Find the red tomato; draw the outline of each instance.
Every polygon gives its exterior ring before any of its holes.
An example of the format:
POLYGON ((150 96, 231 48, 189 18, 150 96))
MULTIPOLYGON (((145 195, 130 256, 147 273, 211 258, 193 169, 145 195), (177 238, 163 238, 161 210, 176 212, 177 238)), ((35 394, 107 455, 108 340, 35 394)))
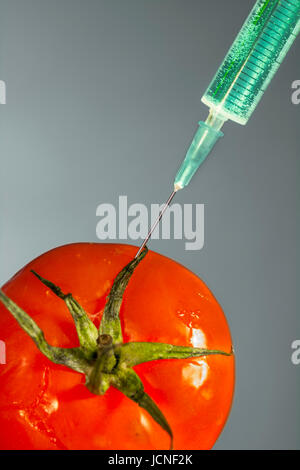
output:
MULTIPOLYGON (((52 364, 39 350, 6 309, 0 303, 0 339, 6 343, 7 363, 0 366, 0 449, 169 449, 170 437, 142 408, 111 386, 104 396, 93 395, 84 385, 84 376, 63 366, 52 364)), ((150 251, 133 275, 125 292, 120 313, 124 342, 135 341, 158 342, 230 351, 232 342, 227 322, 220 306, 205 284, 194 274, 174 261, 150 251)), ((74 323, 64 303, 40 282, 30 271, 32 269, 61 287, 64 292, 71 292, 98 327, 106 300, 116 274, 135 256, 136 248, 128 245, 79 243, 57 248, 39 257, 19 272, 3 287, 3 291, 32 317, 44 332, 47 340, 52 346, 75 347, 79 345, 74 323)), ((134 368, 145 385, 145 390, 158 405, 167 419, 173 431, 175 449, 210 449, 218 437, 227 419, 232 401, 234 385, 234 357, 206 356, 198 358, 174 360, 158 360, 138 365, 134 368)))

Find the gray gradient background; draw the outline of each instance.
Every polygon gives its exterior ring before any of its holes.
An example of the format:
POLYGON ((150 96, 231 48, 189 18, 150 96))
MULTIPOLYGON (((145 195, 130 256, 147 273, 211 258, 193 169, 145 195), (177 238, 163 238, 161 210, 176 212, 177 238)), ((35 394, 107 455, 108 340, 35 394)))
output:
MULTIPOLYGON (((207 109, 199 100, 254 2, 247 0, 0 0, 0 78, 7 82, 7 104, 0 106, 0 143, 1 165, 0 201, 0 283, 4 282, 32 258, 55 246, 75 241, 96 241, 96 206, 104 201, 118 205, 118 195, 127 195, 129 204, 140 202, 147 204, 163 202, 170 191, 173 177, 196 128, 197 120, 206 118, 207 109)), ((215 449, 300 449, 300 368, 291 364, 291 341, 300 338, 300 322, 298 297, 299 261, 299 133, 300 107, 291 104, 291 83, 300 77, 299 57, 300 45, 299 39, 290 52, 246 128, 230 122, 226 126, 224 139, 188 188, 177 197, 180 203, 205 203, 205 247, 199 252, 185 251, 183 241, 153 241, 151 248, 179 261, 203 278, 221 303, 230 323, 237 354, 237 379, 235 401, 229 421, 215 449)))

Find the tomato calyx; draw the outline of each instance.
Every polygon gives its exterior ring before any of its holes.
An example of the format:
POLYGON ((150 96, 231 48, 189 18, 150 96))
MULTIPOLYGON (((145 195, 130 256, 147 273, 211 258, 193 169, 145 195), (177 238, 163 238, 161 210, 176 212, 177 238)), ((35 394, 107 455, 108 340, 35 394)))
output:
POLYGON ((162 412, 144 389, 144 385, 133 367, 139 364, 150 361, 172 359, 182 359, 212 355, 232 356, 233 351, 228 352, 160 343, 140 342, 124 343, 119 315, 125 290, 136 268, 146 255, 148 251, 146 247, 138 257, 134 259, 125 266, 116 277, 106 302, 100 326, 98 330, 85 311, 72 295, 63 293, 60 287, 33 271, 31 272, 58 297, 64 301, 74 321, 80 345, 76 348, 64 348, 54 347, 48 344, 42 331, 29 315, 10 299, 0 289, 0 300, 14 317, 22 328, 32 339, 38 348, 48 359, 57 364, 64 365, 86 376, 86 386, 93 394, 102 395, 112 386, 120 391, 126 396, 148 412, 151 417, 169 434, 171 441, 171 448, 173 448, 173 434, 171 428, 162 412))

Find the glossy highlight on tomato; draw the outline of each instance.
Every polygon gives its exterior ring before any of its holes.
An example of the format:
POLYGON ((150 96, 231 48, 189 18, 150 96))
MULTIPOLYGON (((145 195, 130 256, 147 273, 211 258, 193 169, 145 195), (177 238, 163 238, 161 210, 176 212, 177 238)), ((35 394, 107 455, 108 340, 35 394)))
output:
MULTIPOLYGON (((0 302, 0 338, 6 343, 7 363, 0 366, 0 449, 169 449, 169 437, 145 410, 111 386, 103 396, 94 395, 86 388, 84 376, 63 366, 54 364, 43 355, 0 302)), ((179 264, 159 254, 150 251, 134 273, 124 294, 120 315, 124 342, 157 342, 183 346, 231 351, 232 343, 229 329, 222 309, 206 285, 195 275, 179 264)), ((136 248, 128 245, 79 243, 57 248, 37 258, 18 273, 2 288, 3 292, 29 314, 44 332, 47 341, 53 346, 71 348, 79 345, 74 323, 66 306, 32 274, 31 269, 58 285, 65 292, 71 292, 76 300, 82 305, 95 325, 99 326, 107 297, 117 274, 135 256, 136 248)), ((216 355, 196 358, 157 360, 140 364, 134 368, 144 384, 145 390, 159 406, 172 428, 175 449, 210 449, 220 434, 230 411, 234 386, 234 358, 216 355)))

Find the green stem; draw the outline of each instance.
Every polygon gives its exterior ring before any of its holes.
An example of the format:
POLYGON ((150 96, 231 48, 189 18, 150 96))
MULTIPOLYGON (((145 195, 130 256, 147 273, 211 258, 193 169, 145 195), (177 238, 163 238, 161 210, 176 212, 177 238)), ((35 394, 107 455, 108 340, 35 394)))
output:
POLYGON ((65 294, 62 292, 61 288, 57 286, 52 282, 44 278, 37 273, 33 269, 31 272, 46 286, 58 297, 64 301, 68 309, 71 314, 74 321, 82 351, 86 356, 87 358, 91 358, 94 353, 97 344, 98 332, 97 328, 89 318, 86 312, 81 306, 73 297, 71 293, 65 294))
POLYGON ((109 387, 111 383, 111 375, 113 371, 117 364, 117 359, 114 353, 111 336, 105 334, 99 336, 98 341, 98 347, 97 358, 89 375, 87 378, 86 385, 91 392, 95 394, 102 395, 106 392, 109 387))
POLYGON ((126 365, 126 367, 132 367, 145 362, 168 359, 182 359, 212 355, 217 355, 232 356, 232 351, 229 353, 219 350, 211 350, 203 348, 196 348, 184 346, 178 346, 169 344, 159 343, 134 342, 133 342, 115 346, 115 352, 119 357, 119 366, 126 365))
POLYGON ((49 345, 45 339, 43 331, 38 326, 28 314, 24 312, 21 308, 5 295, 1 289, 0 291, 0 300, 10 312, 18 322, 21 327, 31 338, 35 343, 38 348, 48 359, 57 364, 64 365, 78 372, 86 374, 89 370, 90 366, 80 348, 60 348, 49 345))
POLYGON ((144 392, 137 403, 141 407, 145 409, 149 414, 161 427, 163 429, 169 434, 170 438, 170 450, 173 450, 173 433, 171 428, 161 411, 156 404, 147 393, 144 392))
POLYGON ((102 334, 107 334, 111 336, 115 344, 123 342, 122 332, 119 315, 124 293, 131 277, 135 269, 146 255, 149 249, 145 248, 138 257, 133 259, 130 263, 128 263, 116 277, 110 292, 108 296, 100 326, 99 333, 102 334))
POLYGON ((113 378, 112 385, 137 404, 148 412, 148 413, 169 435, 171 440, 170 449, 171 451, 173 448, 173 434, 171 428, 162 412, 148 394, 144 391, 144 387, 142 382, 138 375, 131 369, 125 369, 117 373, 119 374, 113 378))

